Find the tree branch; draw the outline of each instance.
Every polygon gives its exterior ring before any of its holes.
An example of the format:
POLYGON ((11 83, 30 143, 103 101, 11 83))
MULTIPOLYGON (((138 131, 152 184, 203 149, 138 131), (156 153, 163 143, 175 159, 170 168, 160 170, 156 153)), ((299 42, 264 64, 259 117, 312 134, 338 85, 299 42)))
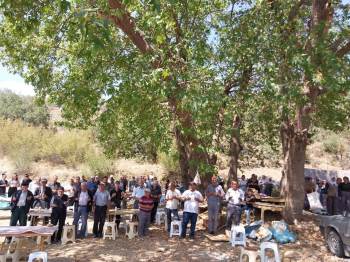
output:
POLYGON ((136 24, 128 11, 127 11, 125 6, 118 0, 109 0, 109 5, 112 10, 118 10, 122 13, 119 16, 107 14, 101 14, 110 20, 119 28, 125 33, 137 48, 143 53, 148 53, 153 51, 151 46, 146 40, 141 32, 136 28, 136 24))
POLYGON ((350 53, 350 39, 346 44, 336 51, 336 53, 337 57, 341 58, 345 56, 346 54, 350 53))

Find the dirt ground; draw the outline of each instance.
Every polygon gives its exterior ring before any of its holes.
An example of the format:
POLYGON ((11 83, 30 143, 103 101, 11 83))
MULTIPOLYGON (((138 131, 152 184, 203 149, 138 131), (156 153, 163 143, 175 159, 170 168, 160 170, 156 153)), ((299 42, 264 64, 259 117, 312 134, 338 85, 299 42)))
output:
MULTIPOLYGON (((230 261, 239 261, 240 247, 232 248, 229 242, 213 242, 207 239, 201 220, 197 223, 196 240, 191 240, 187 239, 181 240, 177 237, 169 238, 164 229, 164 226, 152 226, 150 229, 150 235, 142 239, 137 238, 130 240, 121 232, 115 241, 111 240, 95 239, 90 236, 86 239, 80 240, 73 244, 61 245, 56 244, 48 246, 46 250, 48 253, 50 262, 99 262, 104 261, 108 262, 117 261, 150 261, 154 262, 161 261, 230 261)), ((340 259, 332 255, 327 249, 323 238, 316 224, 312 219, 308 218, 297 226, 292 226, 291 230, 297 234, 298 238, 297 243, 282 245, 279 246, 281 254, 288 254, 294 257, 291 261, 320 262, 334 262, 349 261, 349 259, 340 259)), ((0 225, 8 225, 9 211, 1 211, 1 216, 0 225)), ((254 241, 248 240, 248 246, 253 249, 258 247, 258 243, 254 241)), ((90 235, 92 228, 92 220, 90 217, 88 228, 90 235)), ((73 222, 70 216, 66 221, 69 223, 73 222)))

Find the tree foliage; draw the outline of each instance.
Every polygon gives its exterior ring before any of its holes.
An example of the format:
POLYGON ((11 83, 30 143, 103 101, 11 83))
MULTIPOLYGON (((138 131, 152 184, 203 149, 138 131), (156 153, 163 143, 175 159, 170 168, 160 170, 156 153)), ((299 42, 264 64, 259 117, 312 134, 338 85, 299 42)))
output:
POLYGON ((0 91, 0 117, 7 119, 14 120, 18 119, 22 120, 27 123, 37 126, 41 125, 47 127, 49 123, 49 114, 48 109, 45 105, 41 106, 36 104, 34 99, 31 97, 20 96, 16 94, 6 90, 4 91, 0 91))

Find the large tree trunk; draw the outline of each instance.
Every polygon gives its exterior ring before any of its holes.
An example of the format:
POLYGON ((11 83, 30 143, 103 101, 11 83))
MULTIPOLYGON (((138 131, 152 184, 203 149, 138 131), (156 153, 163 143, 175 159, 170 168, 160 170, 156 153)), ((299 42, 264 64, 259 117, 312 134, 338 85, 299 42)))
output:
POLYGON ((184 184, 187 185, 190 180, 189 173, 189 160, 187 154, 186 148, 186 144, 187 144, 179 128, 177 127, 175 127, 174 132, 175 132, 175 136, 177 148, 179 155, 179 163, 181 179, 184 184))
POLYGON ((238 181, 238 176, 237 172, 238 168, 239 157, 242 147, 240 141, 240 121, 241 123, 239 116, 235 115, 233 119, 232 127, 232 131, 230 143, 230 147, 229 154, 230 158, 229 165, 229 169, 227 185, 229 186, 232 180, 238 181))
POLYGON ((296 219, 300 218, 304 205, 305 192, 304 191, 304 168, 306 151, 307 141, 307 129, 300 129, 298 124, 295 125, 284 122, 281 128, 281 138, 283 142, 284 154, 284 169, 283 171, 285 175, 285 190, 284 194, 286 203, 283 215, 285 220, 289 223, 294 223, 296 219))

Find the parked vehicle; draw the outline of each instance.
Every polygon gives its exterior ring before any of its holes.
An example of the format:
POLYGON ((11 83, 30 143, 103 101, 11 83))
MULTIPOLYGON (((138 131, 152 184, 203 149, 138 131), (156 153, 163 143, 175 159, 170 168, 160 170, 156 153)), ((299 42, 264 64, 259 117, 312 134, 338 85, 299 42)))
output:
POLYGON ((320 227, 321 231, 325 238, 325 240, 330 251, 334 254, 339 257, 350 256, 350 213, 345 215, 323 216, 319 216, 320 220, 320 227))

